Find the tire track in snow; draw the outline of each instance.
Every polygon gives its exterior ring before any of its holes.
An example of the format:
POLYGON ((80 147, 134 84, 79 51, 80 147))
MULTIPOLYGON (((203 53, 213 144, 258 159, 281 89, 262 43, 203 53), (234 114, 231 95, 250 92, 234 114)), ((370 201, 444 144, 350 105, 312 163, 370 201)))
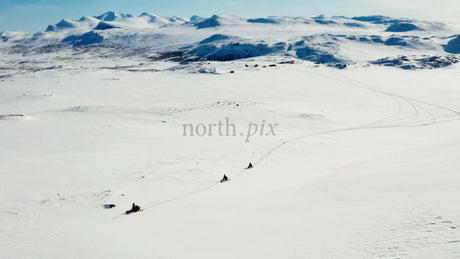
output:
MULTIPOLYGON (((437 105, 411 98, 406 97, 390 92, 369 87, 360 82, 352 82, 340 79, 313 72, 309 72, 311 73, 325 78, 343 83, 353 87, 357 87, 366 90, 383 94, 397 101, 399 107, 396 116, 401 114, 402 101, 410 105, 416 117, 420 117, 421 115, 420 109, 428 114, 430 118, 413 122, 412 121, 412 116, 406 118, 402 121, 389 123, 388 122, 381 124, 385 122, 385 118, 374 123, 361 126, 330 130, 305 135, 292 138, 282 142, 270 150, 257 161, 257 164, 262 162, 274 152, 288 143, 302 139, 335 133, 357 130, 361 130, 385 128, 414 127, 421 127, 431 125, 440 122, 446 122, 460 119, 460 112, 455 110, 437 105), (422 104, 434 108, 445 111, 451 114, 450 116, 442 117, 436 117, 426 109, 422 107, 422 104)), ((388 117, 394 118, 395 114, 388 117)))

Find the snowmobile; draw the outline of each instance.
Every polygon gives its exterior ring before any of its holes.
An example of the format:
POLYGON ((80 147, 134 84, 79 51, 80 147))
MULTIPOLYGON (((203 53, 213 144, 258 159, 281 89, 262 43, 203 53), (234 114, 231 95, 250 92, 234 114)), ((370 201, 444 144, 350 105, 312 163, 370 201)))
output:
POLYGON ((140 206, 136 205, 135 206, 135 202, 134 204, 133 202, 131 210, 126 211, 127 216, 128 214, 141 211, 141 210, 140 206))
POLYGON ((222 179, 219 181, 222 183, 230 180, 228 178, 225 174, 222 179))

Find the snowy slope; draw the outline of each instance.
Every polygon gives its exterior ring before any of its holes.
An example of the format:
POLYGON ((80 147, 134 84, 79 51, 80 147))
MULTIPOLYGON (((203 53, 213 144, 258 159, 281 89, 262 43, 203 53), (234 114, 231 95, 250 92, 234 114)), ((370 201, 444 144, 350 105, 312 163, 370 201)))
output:
POLYGON ((460 256, 460 210, 457 205, 460 192, 460 137, 460 114, 456 25, 374 16, 349 18, 339 17, 248 17, 220 15, 209 18, 168 18, 146 13, 136 16, 109 12, 103 15, 55 24, 49 31, 36 33, 2 32, 0 46, 0 258, 393 258, 456 258, 460 256), (237 136, 219 136, 216 126, 205 136, 184 136, 183 124, 202 125, 225 123, 227 117, 236 126, 237 136), (128 216, 123 214, 135 201, 144 211, 128 216), (249 134, 248 127, 254 124, 266 134, 249 134), (224 174, 229 176, 230 182, 218 182, 224 174), (250 171, 244 169, 250 161, 255 165, 250 171))

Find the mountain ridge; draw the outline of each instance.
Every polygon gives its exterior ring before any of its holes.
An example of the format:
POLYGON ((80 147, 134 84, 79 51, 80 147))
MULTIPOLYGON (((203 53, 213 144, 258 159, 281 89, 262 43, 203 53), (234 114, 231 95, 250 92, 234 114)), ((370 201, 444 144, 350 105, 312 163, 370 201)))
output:
POLYGON ((40 55, 44 48, 47 52, 78 51, 78 48, 85 47, 96 56, 101 49, 105 49, 109 52, 106 56, 117 56, 109 50, 118 48, 131 49, 146 48, 150 54, 130 52, 133 56, 143 59, 156 56, 163 60, 183 63, 201 61, 229 61, 260 57, 283 59, 287 58, 341 68, 356 64, 365 65, 381 65, 408 68, 439 68, 457 63, 457 58, 447 56, 460 54, 460 42, 458 38, 458 29, 447 24, 403 18, 395 18, 377 15, 350 17, 321 15, 314 17, 292 16, 251 17, 231 15, 214 15, 208 18, 195 16, 189 18, 177 17, 165 17, 150 13, 144 12, 137 16, 110 11, 97 16, 84 16, 78 20, 63 19, 57 23, 48 26, 44 32, 29 33, 15 32, 0 32, 0 51, 5 54, 21 53, 25 55, 40 55), (441 63, 433 66, 429 61, 426 66, 419 63, 431 59, 437 60, 441 63), (387 60, 399 60, 391 63, 387 60), (414 57, 402 59, 398 57, 414 57))

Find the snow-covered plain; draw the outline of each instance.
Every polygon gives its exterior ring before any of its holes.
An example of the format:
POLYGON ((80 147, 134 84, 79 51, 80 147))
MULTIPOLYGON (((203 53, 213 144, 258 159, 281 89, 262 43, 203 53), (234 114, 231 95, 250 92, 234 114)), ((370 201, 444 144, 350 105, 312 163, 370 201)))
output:
POLYGON ((460 47, 455 25, 378 17, 348 19, 341 17, 288 17, 248 18, 232 16, 217 16, 206 19, 165 18, 145 13, 138 17, 108 12, 100 17, 84 17, 78 21, 65 20, 40 33, 2 32, 0 46, 0 258, 387 258, 460 258, 460 97, 458 53, 460 47), (237 136, 219 136, 215 127, 212 136, 183 136, 183 124, 216 124, 227 119, 237 128, 237 136), (245 142, 249 123, 275 125, 275 135, 255 135, 245 142), (134 201, 144 209, 140 214, 122 215, 134 201), (224 173, 229 176, 230 182, 219 183, 224 173), (116 204, 116 208, 106 209, 104 204, 116 204), (244 170, 250 161, 254 169, 244 170))

